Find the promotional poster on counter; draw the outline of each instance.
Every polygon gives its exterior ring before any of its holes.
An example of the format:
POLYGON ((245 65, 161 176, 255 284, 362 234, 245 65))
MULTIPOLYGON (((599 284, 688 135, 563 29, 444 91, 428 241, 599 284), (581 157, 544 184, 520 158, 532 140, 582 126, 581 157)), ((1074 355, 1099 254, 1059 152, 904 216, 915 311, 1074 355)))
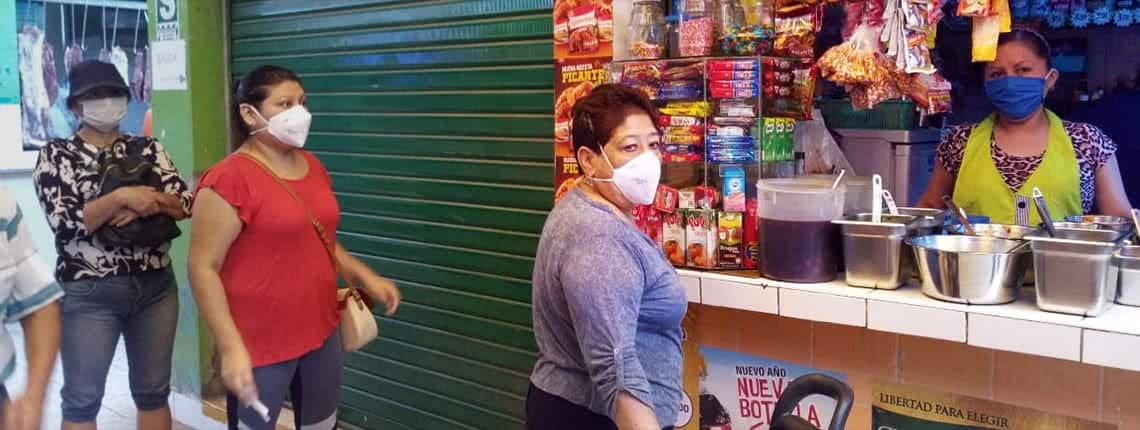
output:
MULTIPOLYGON (((737 352, 702 346, 700 351, 706 371, 701 385, 698 416, 701 430, 768 430, 776 403, 788 385, 798 377, 811 373, 822 373, 844 381, 845 375, 737 352)), ((803 400, 795 413, 818 428, 826 428, 830 422, 836 405, 835 400, 824 396, 811 396, 803 400)))
POLYGON ((872 428, 878 430, 953 430, 1014 429, 1057 430, 1114 430, 1117 426, 1053 414, 1036 410, 973 397, 941 392, 913 386, 895 385, 876 385, 873 390, 872 417, 872 428))

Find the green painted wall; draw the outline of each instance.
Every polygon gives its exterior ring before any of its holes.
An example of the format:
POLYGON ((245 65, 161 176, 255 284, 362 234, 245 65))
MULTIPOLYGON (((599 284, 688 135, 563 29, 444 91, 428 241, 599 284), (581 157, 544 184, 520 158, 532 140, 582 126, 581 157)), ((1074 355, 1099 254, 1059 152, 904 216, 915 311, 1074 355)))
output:
POLYGON ((299 0, 232 0, 231 54, 234 77, 262 64, 279 64, 301 73, 315 120, 308 146, 329 168, 343 213, 339 239, 375 269, 397 281, 406 300, 395 318, 380 318, 381 339, 347 359, 340 417, 352 425, 372 429, 522 429, 523 404, 535 351, 529 302, 533 257, 544 218, 552 203, 552 58, 550 0, 480 0, 454 1, 368 0, 315 1, 299 0))
MULTIPOLYGON (((170 153, 184 176, 196 178, 206 168, 221 158, 225 152, 227 137, 225 102, 225 44, 223 26, 224 0, 178 0, 179 14, 182 38, 186 40, 188 79, 188 89, 184 91, 154 91, 152 97, 153 131, 170 153)), ((181 224, 184 235, 175 242, 171 252, 179 281, 181 305, 178 334, 176 340, 174 385, 176 391, 197 396, 201 391, 201 379, 209 357, 203 358, 204 351, 210 350, 205 328, 199 319, 186 275, 186 257, 190 228, 189 221, 181 224)), ((149 0, 150 32, 152 43, 156 35, 157 0, 149 0)))

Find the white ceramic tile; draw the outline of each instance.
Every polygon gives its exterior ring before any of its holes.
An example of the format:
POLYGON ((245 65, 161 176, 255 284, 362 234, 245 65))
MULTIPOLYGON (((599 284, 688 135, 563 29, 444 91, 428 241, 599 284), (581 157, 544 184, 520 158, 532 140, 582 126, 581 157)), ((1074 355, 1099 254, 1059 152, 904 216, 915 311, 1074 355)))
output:
POLYGON ((1135 371, 1140 371, 1140 336, 1106 332, 1094 330, 1083 330, 1083 350, 1082 361, 1086 363, 1135 371))
POLYGON ((967 340, 970 345, 987 348, 1075 361, 1079 361, 1081 356, 1081 329, 1077 327, 981 314, 969 313, 967 322, 968 326, 967 340))
POLYGON ((956 303, 942 301, 927 296, 922 293, 920 287, 907 285, 896 290, 875 290, 867 296, 869 301, 876 301, 892 303, 912 305, 924 308, 930 308, 962 312, 966 312, 968 308, 967 305, 956 303))
POLYGON ((824 293, 783 288, 779 289, 779 315, 787 317, 861 327, 866 327, 867 303, 865 299, 824 293))
POLYGON ((701 281, 700 291, 702 303, 707 305, 738 309, 773 314, 777 314, 779 309, 778 305, 779 301, 776 288, 766 288, 762 286, 711 278, 706 276, 701 281))
POLYGON ((1102 314, 1096 317, 1092 317, 1084 318, 1081 322, 1081 326, 1090 329, 1102 331, 1134 335, 1140 335, 1140 308, 1121 305, 1117 304, 1107 310, 1102 314))
POLYGON ((763 284, 785 289, 818 293, 835 296, 839 296, 855 298, 865 298, 876 290, 849 286, 842 279, 833 281, 821 283, 796 283, 770 280, 764 279, 763 284))
POLYGON ((966 314, 964 310, 958 311, 885 301, 867 300, 867 327, 874 330, 960 342, 966 342, 966 314))
POLYGON ((701 280, 698 273, 685 271, 678 271, 678 275, 683 288, 690 303, 701 303, 701 280))

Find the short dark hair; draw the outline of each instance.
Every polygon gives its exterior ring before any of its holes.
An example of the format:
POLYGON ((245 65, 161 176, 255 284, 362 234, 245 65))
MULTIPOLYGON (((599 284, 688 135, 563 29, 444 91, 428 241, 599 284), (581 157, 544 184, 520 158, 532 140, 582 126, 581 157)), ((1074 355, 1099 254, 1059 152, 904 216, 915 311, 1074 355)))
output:
POLYGON ((1052 67, 1051 60, 1051 48, 1046 38, 1040 33, 1034 30, 1025 28, 1015 28, 1010 31, 1001 34, 998 39, 998 47, 1013 42, 1021 42, 1029 46, 1036 55, 1045 61, 1048 67, 1052 67))
POLYGON ((232 125, 236 140, 234 146, 239 147, 244 139, 252 132, 242 118, 240 108, 241 104, 248 104, 258 108, 268 97, 273 87, 285 82, 295 82, 301 85, 301 79, 291 70, 276 65, 264 65, 250 71, 236 83, 232 105, 232 125))
POLYGON ((580 148, 586 147, 597 153, 601 152, 603 145, 611 138, 614 131, 631 115, 647 114, 656 126, 658 122, 658 113, 653 103, 639 90, 621 84, 605 84, 597 87, 588 95, 575 103, 572 109, 571 131, 574 154, 577 155, 580 148))

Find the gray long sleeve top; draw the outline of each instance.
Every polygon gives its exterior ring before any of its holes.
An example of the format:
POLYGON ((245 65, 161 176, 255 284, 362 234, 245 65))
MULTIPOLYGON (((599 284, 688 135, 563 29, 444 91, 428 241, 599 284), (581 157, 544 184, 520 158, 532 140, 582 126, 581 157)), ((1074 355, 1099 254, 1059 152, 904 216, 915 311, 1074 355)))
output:
POLYGON ((572 190, 549 215, 540 240, 533 278, 533 324, 540 354, 530 380, 537 388, 614 419, 616 415, 615 400, 620 392, 625 391, 654 410, 661 426, 674 425, 682 395, 682 376, 681 323, 687 307, 687 301, 675 270, 667 261, 659 247, 633 225, 604 205, 592 200, 579 190, 572 190))

